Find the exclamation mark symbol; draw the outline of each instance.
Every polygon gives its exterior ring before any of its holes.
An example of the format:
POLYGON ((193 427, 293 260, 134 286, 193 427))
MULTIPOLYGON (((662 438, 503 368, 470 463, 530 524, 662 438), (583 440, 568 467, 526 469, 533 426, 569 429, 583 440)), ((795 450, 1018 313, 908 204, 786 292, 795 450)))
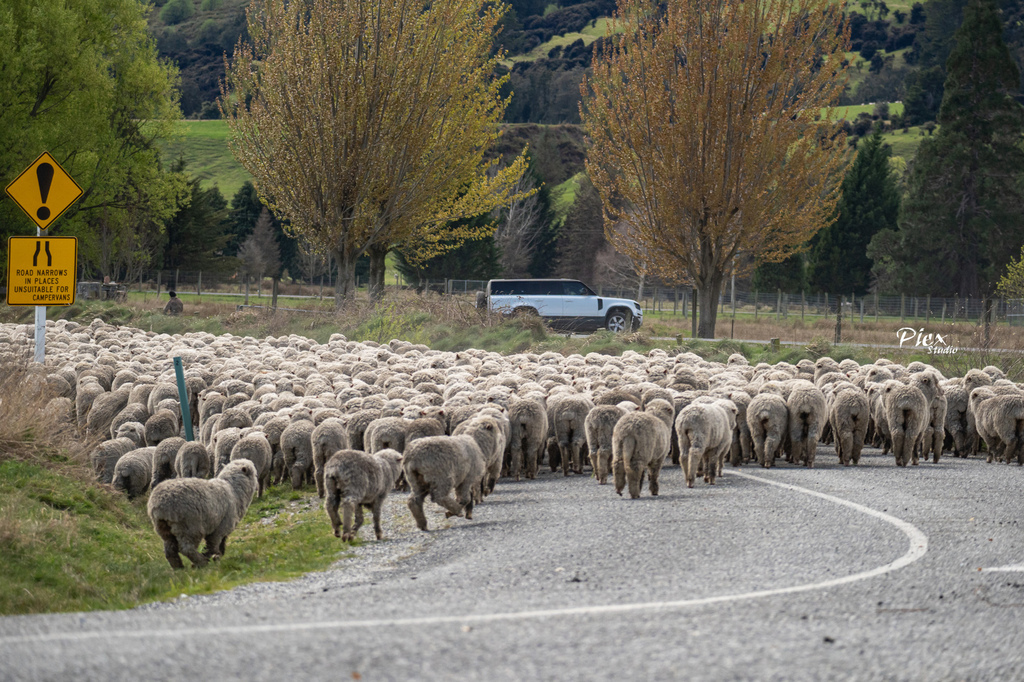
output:
MULTIPOLYGON (((36 170, 42 204, 46 204, 54 175, 54 169, 52 165, 48 163, 40 163, 36 170)), ((44 205, 37 209, 37 217, 44 221, 50 218, 51 212, 49 208, 44 205)))

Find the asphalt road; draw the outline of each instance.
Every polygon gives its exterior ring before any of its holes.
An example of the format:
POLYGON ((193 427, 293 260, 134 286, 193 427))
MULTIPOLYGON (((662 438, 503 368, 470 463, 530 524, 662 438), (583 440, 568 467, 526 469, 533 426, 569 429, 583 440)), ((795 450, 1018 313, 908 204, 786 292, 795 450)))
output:
POLYGON ((1024 468, 955 459, 903 469, 870 449, 857 468, 841 468, 831 447, 822 447, 813 471, 784 465, 771 470, 729 468, 717 485, 687 489, 677 466, 662 470, 662 496, 628 500, 588 478, 545 474, 535 481, 503 482, 470 521, 429 516, 435 530, 426 535, 411 528, 402 497, 393 498, 385 543, 368 542, 338 568, 289 583, 266 584, 122 612, 0 618, 0 680, 210 679, 521 680, 686 679, 732 680, 1024 680, 1024 495, 1024 468))

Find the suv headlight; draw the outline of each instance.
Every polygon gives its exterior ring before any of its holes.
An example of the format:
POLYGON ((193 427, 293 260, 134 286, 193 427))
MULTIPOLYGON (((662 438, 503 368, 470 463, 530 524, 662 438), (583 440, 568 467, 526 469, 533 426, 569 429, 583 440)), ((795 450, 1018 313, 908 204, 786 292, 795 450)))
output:
POLYGON ((636 310, 641 316, 643 312, 641 306, 638 302, 634 301, 633 303, 636 310))

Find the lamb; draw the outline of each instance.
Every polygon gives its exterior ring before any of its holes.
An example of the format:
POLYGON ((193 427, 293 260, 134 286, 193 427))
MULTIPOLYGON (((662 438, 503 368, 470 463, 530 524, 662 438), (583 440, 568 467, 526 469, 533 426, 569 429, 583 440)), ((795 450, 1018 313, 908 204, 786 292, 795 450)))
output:
POLYGON ((620 495, 627 484, 631 498, 639 498, 645 471, 649 473, 649 491, 652 496, 657 496, 659 491, 658 478, 661 467, 670 450, 670 431, 674 411, 669 403, 660 400, 652 402, 649 406, 655 406, 655 410, 629 413, 621 417, 614 426, 612 437, 612 465, 616 493, 620 495), (667 412, 658 409, 659 402, 668 406, 667 412))
POLYGON ((151 471, 151 487, 155 487, 163 481, 173 479, 176 475, 175 466, 178 450, 187 442, 179 436, 165 439, 155 447, 151 471))
POLYGON ((613 451, 613 433, 617 424, 626 414, 626 410, 614 405, 597 405, 589 412, 585 421, 585 426, 592 467, 600 485, 605 485, 612 467, 613 451))
POLYGON ((822 391, 809 382, 799 381, 794 384, 786 403, 789 414, 789 431, 793 462, 798 464, 802 463, 809 467, 813 467, 818 441, 821 434, 822 426, 827 418, 827 409, 822 391))
POLYGON ((538 463, 548 438, 548 421, 545 407, 541 401, 532 398, 514 399, 509 406, 508 418, 510 426, 509 445, 510 454, 509 473, 518 481, 522 470, 528 479, 534 479, 537 473, 538 463))
POLYGON ((771 468, 775 460, 781 453, 788 429, 789 412, 785 400, 779 395, 772 393, 760 393, 753 397, 747 408, 746 417, 753 444, 754 453, 758 463, 767 468, 771 468))
MULTIPOLYGON (((301 419, 293 422, 282 432, 280 442, 282 452, 284 456, 284 468, 290 478, 293 489, 297 490, 302 487, 304 482, 310 482, 313 477, 314 470, 312 435, 315 427, 312 421, 301 419)), ((268 469, 272 463, 268 460, 268 469)), ((272 460, 272 449, 270 454, 272 460)))
POLYGON ((147 511, 155 530, 163 540, 165 556, 173 569, 185 568, 179 555, 183 554, 190 559, 194 567, 204 567, 209 560, 223 556, 226 550, 226 539, 245 515, 257 486, 256 467, 249 460, 241 459, 229 463, 213 480, 189 478, 168 481, 153 491, 148 502, 147 511), (206 545, 203 553, 199 554, 199 543, 204 540, 206 545))
POLYGON ((842 465, 847 467, 850 463, 858 465, 869 421, 870 408, 867 397, 862 390, 851 384, 843 384, 836 389, 829 412, 829 419, 835 440, 835 449, 842 465))
POLYGON ((147 445, 152 446, 158 445, 162 440, 179 435, 180 431, 179 421, 177 415, 169 410, 159 410, 146 421, 145 427, 146 439, 147 445))
POLYGON ((446 509, 448 516, 463 516, 471 520, 474 501, 474 491, 478 490, 484 474, 484 458, 477 443, 470 435, 442 436, 422 438, 413 443, 404 455, 403 470, 411 489, 408 505, 419 528, 424 531, 428 530, 427 521, 423 511, 423 503, 429 494, 432 501, 446 509))
POLYGON ((311 441, 314 476, 318 496, 323 499, 325 495, 324 478, 324 467, 333 454, 341 450, 348 449, 348 433, 345 423, 339 418, 328 418, 319 425, 315 427, 311 434, 311 441))
POLYGON ((563 474, 568 477, 571 465, 574 472, 582 475, 583 469, 581 454, 582 448, 586 443, 585 418, 594 405, 585 395, 571 394, 560 398, 552 405, 552 420, 554 427, 554 434, 560 451, 563 474))
POLYGON ((722 460, 732 447, 732 428, 725 408, 716 402, 695 402, 682 409, 675 421, 675 427, 681 451, 681 462, 688 486, 692 489, 699 465, 703 469, 705 482, 713 485, 722 460))
POLYGON ((120 458, 138 447, 131 439, 124 437, 119 437, 99 444, 90 455, 91 464, 99 482, 107 484, 112 483, 116 464, 120 458))
POLYGON ((921 442, 929 416, 929 405, 923 393, 916 386, 905 384, 897 380, 888 380, 882 386, 882 399, 886 422, 891 436, 893 453, 898 466, 905 466, 909 463, 918 465, 917 448, 921 442))
POLYGON ((381 524, 381 510, 388 492, 393 488, 402 469, 403 455, 392 449, 385 449, 370 455, 359 450, 343 449, 334 453, 324 466, 324 484, 326 491, 325 508, 332 525, 334 535, 345 541, 351 541, 355 539, 363 522, 363 506, 371 510, 376 540, 384 539, 381 524), (343 521, 339 519, 338 510, 339 504, 342 509, 343 521))
POLYGON ((124 491, 130 500, 143 494, 149 489, 152 471, 152 461, 155 450, 154 446, 130 451, 118 460, 114 468, 112 483, 115 490, 124 491))
POLYGON ((184 443, 178 450, 175 461, 175 469, 178 478, 209 478, 211 469, 211 462, 206 447, 201 443, 193 441, 184 443))
POLYGON ((250 461, 255 468, 258 485, 258 495, 261 499, 268 484, 271 471, 272 455, 271 448, 264 434, 257 431, 250 433, 244 437, 240 438, 231 450, 230 461, 245 459, 250 461))

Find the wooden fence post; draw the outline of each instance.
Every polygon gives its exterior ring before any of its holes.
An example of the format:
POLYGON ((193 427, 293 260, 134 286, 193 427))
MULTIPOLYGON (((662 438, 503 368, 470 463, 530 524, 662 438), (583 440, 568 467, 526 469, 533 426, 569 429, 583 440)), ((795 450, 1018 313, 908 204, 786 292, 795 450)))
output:
POLYGON ((875 319, 876 324, 879 319, 879 294, 876 292, 874 295, 875 319))
POLYGON ((860 323, 863 324, 864 320, 864 299, 865 298, 861 297, 860 302, 860 323))
POLYGON ((691 339, 697 339, 698 311, 698 289, 694 286, 692 289, 692 298, 693 302, 692 306, 691 329, 691 339))
POLYGON ((777 296, 776 315, 776 319, 777 323, 780 319, 781 311, 781 306, 782 296, 781 289, 777 289, 777 296))
POLYGON ((754 295, 754 319, 756 323, 758 316, 758 292, 755 288, 754 295))
POLYGON ((197 296, 201 297, 202 277, 202 272, 200 271, 198 276, 197 285, 197 296))
POLYGON ((842 334, 842 312, 844 297, 840 296, 837 300, 836 323, 835 327, 834 344, 841 344, 842 334))
POLYGON ((926 309, 925 313, 926 319, 926 325, 930 320, 930 301, 931 297, 930 294, 926 296, 926 309))
POLYGON ((945 298, 943 301, 941 317, 941 321, 944 325, 945 320, 947 305, 945 298))
POLYGON ((901 293, 900 298, 901 296, 900 305, 900 322, 903 323, 905 319, 905 294, 901 293))
POLYGON ((804 319, 806 302, 805 292, 801 291, 801 321, 805 320, 804 319))

